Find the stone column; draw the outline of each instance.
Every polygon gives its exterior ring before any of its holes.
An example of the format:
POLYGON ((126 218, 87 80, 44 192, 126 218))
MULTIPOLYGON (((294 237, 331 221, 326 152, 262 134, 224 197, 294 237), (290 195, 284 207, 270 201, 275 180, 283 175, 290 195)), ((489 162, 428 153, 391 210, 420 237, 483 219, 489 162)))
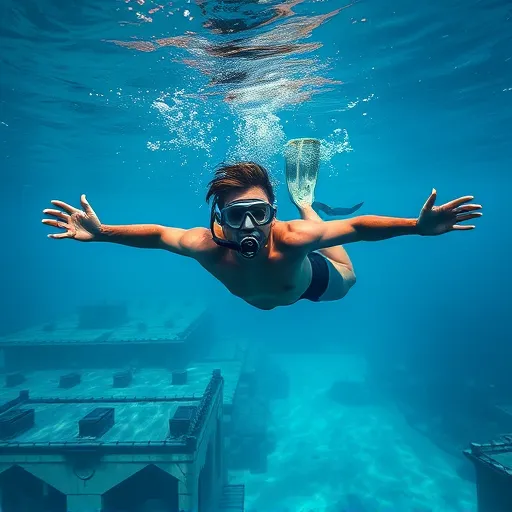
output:
POLYGON ((102 512, 102 495, 87 495, 67 495, 67 512, 102 512))
POLYGON ((219 493, 219 480, 216 466, 218 453, 217 455, 216 437, 217 431, 215 429, 210 441, 211 445, 211 458, 210 465, 211 463, 210 484, 210 494, 209 499, 212 505, 212 510, 216 510, 220 494, 219 493))
POLYGON ((194 470, 190 471, 192 468, 191 466, 185 475, 186 477, 184 483, 181 479, 178 484, 179 500, 179 506, 180 512, 197 512, 198 508, 198 479, 194 470))
POLYGON ((220 467, 220 474, 217 475, 218 479, 218 484, 222 490, 222 487, 227 483, 228 477, 227 467, 225 457, 229 446, 226 442, 224 419, 221 413, 218 422, 218 430, 220 438, 219 446, 216 445, 216 471, 217 469, 217 460, 220 467))

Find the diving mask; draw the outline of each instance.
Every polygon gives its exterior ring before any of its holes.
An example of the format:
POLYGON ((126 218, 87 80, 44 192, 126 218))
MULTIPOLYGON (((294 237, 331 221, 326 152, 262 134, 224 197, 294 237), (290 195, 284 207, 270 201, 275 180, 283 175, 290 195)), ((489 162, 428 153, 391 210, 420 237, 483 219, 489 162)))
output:
POLYGON ((276 208, 267 202, 260 199, 244 199, 234 201, 228 204, 223 209, 217 210, 216 202, 212 205, 211 228, 213 239, 217 244, 237 251, 243 256, 247 258, 252 258, 257 254, 265 242, 265 238, 262 232, 256 228, 267 225, 275 218, 276 208), (243 235, 239 242, 224 240, 218 238, 214 232, 213 226, 215 219, 221 226, 242 231, 243 235))
POLYGON ((230 203, 220 210, 219 214, 217 214, 217 220, 221 226, 227 226, 233 229, 241 229, 246 223, 249 216, 254 226, 262 226, 270 223, 275 218, 276 208, 267 202, 259 199, 242 199, 230 203))

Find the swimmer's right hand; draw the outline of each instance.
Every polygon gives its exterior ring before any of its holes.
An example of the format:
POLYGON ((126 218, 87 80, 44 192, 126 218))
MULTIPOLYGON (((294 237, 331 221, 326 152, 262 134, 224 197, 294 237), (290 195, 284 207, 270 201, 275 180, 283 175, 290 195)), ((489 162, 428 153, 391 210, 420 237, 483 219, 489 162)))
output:
POLYGON ((98 217, 86 199, 85 195, 82 195, 80 200, 83 210, 75 208, 61 201, 55 200, 50 201, 54 205, 62 210, 50 209, 46 209, 42 212, 57 219, 43 219, 42 223, 65 231, 61 233, 53 233, 48 235, 49 238, 59 239, 63 239, 67 238, 85 242, 97 240, 100 236, 101 232, 101 223, 98 217))

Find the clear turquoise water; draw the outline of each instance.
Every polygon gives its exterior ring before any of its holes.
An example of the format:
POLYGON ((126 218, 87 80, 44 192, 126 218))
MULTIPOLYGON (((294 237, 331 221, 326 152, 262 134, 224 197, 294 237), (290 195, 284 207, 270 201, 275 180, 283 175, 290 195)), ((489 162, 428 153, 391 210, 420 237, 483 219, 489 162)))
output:
MULTIPOLYGON (((258 343, 285 351, 334 351, 348 347, 386 368, 403 360, 438 382, 439 399, 452 386, 480 373, 487 382, 506 371, 510 277, 508 208, 510 183, 512 104, 512 13, 507 2, 490 0, 410 2, 365 0, 345 7, 337 1, 271 2, 153 2, 90 0, 86 2, 5 0, 0 7, 0 168, 2 175, 0 198, 2 316, 0 329, 5 332, 74 311, 78 304, 130 296, 164 298, 185 287, 213 300, 229 333, 242 331, 258 343), (280 217, 294 217, 284 186, 282 148, 287 139, 306 136, 323 140, 323 159, 316 199, 341 206, 365 201, 362 213, 415 216, 433 187, 437 188, 440 202, 471 193, 484 205, 484 216, 475 232, 451 234, 437 239, 403 239, 349 247, 359 282, 343 303, 317 306, 307 303, 271 312, 257 312, 234 298, 195 264, 169 255, 119 247, 93 246, 47 240, 40 211, 56 198, 75 204, 84 192, 104 223, 152 222, 187 227, 208 223, 203 191, 213 167, 223 160, 254 159, 269 167, 277 188, 280 217)), ((438 490, 454 486, 417 468, 425 499, 417 509, 461 512, 465 502, 440 501, 438 490)), ((324 496, 304 509, 293 500, 293 487, 274 485, 288 510, 327 510, 324 496)), ((394 485, 365 489, 373 498, 412 510, 408 497, 392 498, 394 485)), ((343 471, 333 444, 328 463, 304 468, 307 479, 324 470, 343 471)), ((252 500, 259 511, 273 505, 271 496, 252 500)), ((280 430, 287 433, 291 419, 281 410, 280 430)), ((311 489, 302 503, 311 504, 319 490, 311 489)), ((358 442, 357 421, 349 428, 356 447, 358 442)), ((300 429, 313 428, 311 422, 302 422, 300 429)))

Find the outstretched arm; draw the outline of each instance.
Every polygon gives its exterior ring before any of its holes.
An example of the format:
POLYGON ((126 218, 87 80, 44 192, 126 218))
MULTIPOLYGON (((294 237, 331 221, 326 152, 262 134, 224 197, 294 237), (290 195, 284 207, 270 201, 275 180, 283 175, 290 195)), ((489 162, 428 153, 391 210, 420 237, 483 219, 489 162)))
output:
POLYGON ((101 225, 98 236, 92 241, 115 243, 133 247, 152 249, 164 249, 174 253, 187 256, 191 256, 191 239, 201 235, 205 231, 202 227, 188 230, 153 224, 135 224, 133 225, 101 225))
POLYGON ((360 216, 350 219, 326 221, 322 223, 311 223, 299 227, 299 231, 304 244, 308 246, 308 251, 316 250, 361 241, 377 241, 409 234, 418 234, 418 227, 416 219, 410 219, 367 215, 365 216, 360 216))
POLYGON ((296 232, 295 243, 308 246, 308 250, 315 250, 360 241, 377 241, 405 235, 414 235, 433 236, 456 230, 469 230, 474 229, 474 225, 460 225, 460 222, 479 217, 483 215, 478 211, 482 206, 474 204, 464 204, 473 199, 473 196, 466 196, 449 202, 439 207, 434 206, 437 194, 434 189, 423 207, 418 218, 402 218, 366 215, 349 219, 328 221, 321 223, 311 223, 297 224, 291 230, 296 232))
POLYGON ((64 230, 64 232, 47 235, 54 239, 73 239, 86 242, 108 242, 141 248, 164 249, 177 254, 188 256, 192 256, 198 244, 204 237, 207 230, 203 228, 185 229, 167 227, 154 224, 126 225, 105 225, 101 223, 98 217, 86 199, 85 195, 81 195, 81 210, 61 201, 52 201, 52 204, 61 210, 47 209, 42 212, 54 218, 42 220, 44 224, 64 230))

